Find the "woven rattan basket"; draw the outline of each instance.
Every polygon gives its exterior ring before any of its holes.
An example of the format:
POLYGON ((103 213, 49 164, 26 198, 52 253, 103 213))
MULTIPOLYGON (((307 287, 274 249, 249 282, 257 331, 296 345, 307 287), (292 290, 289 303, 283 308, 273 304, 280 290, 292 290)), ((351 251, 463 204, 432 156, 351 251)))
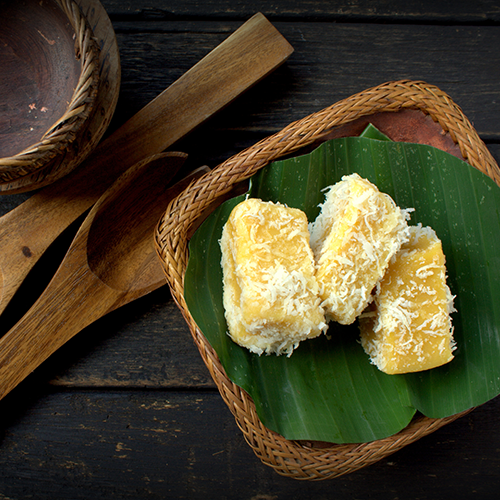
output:
MULTIPOLYGON (((98 87, 99 75, 99 48, 89 24, 76 3, 72 0, 54 0, 56 6, 61 9, 74 32, 74 48, 75 56, 80 64, 79 78, 63 115, 49 127, 40 139, 16 154, 0 158, 0 184, 6 184, 27 175, 43 169, 41 176, 54 173, 70 144, 76 140, 83 131, 84 125, 93 109, 98 87)), ((57 47, 58 40, 51 40, 42 34, 46 40, 47 45, 57 47)), ((47 62, 41 52, 39 63, 40 67, 47 62)), ((37 187, 38 182, 33 182, 33 188, 37 187)))
POLYGON ((175 301, 183 313, 201 355, 247 442, 262 461, 273 468, 280 474, 297 479, 314 480, 330 478, 349 473, 378 461, 468 412, 442 419, 432 419, 419 415, 404 429, 391 437, 367 443, 351 444, 306 443, 287 440, 264 426, 259 420, 252 400, 248 394, 229 380, 214 351, 193 320, 184 300, 183 282, 188 259, 188 239, 199 219, 217 205, 237 183, 248 178, 270 162, 314 144, 344 127, 382 116, 398 116, 406 110, 413 110, 437 127, 439 140, 447 136, 451 145, 450 150, 499 182, 500 176, 497 164, 459 107, 443 92, 434 86, 414 81, 398 81, 384 84, 362 92, 291 124, 281 131, 234 156, 194 183, 169 205, 158 226, 155 236, 156 247, 175 301))

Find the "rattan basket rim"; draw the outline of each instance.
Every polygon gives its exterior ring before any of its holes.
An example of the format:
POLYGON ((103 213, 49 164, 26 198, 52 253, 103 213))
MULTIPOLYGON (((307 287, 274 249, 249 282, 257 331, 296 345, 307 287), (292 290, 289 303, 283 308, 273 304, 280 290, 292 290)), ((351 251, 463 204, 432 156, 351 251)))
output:
POLYGON ((281 475, 304 480, 319 480, 336 477, 360 469, 381 459, 443 426, 470 411, 440 419, 418 416, 404 429, 395 435, 369 443, 349 444, 323 444, 289 441, 264 426, 258 417, 252 399, 228 378, 216 354, 192 318, 184 300, 184 279, 188 258, 188 240, 200 217, 214 208, 233 187, 279 157, 288 155, 312 143, 331 129, 362 117, 381 112, 396 112, 406 109, 416 109, 433 118, 459 147, 464 159, 500 184, 500 171, 495 161, 462 111, 448 95, 435 86, 421 81, 402 80, 382 84, 354 95, 289 125, 276 134, 265 139, 230 158, 191 185, 168 205, 155 233, 155 244, 170 290, 190 329, 193 339, 223 398, 233 415, 247 442, 261 460, 281 475))
POLYGON ((86 18, 74 0, 55 0, 66 16, 75 32, 75 49, 80 60, 80 75, 71 99, 63 116, 48 129, 40 140, 15 155, 6 157, 0 158, 0 183, 8 183, 41 169, 45 167, 53 158, 62 153, 76 138, 93 110, 97 95, 99 76, 99 54, 100 50, 92 29, 86 18))

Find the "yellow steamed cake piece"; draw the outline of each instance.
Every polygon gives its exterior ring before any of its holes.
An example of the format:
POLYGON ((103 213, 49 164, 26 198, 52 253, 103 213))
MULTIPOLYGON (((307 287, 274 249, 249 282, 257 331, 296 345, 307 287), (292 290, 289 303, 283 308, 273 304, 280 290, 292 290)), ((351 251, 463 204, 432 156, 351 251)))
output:
POLYGON ((343 324, 352 324, 371 301, 371 292, 386 270, 390 260, 408 238, 408 226, 409 210, 403 210, 398 207, 389 195, 380 192, 377 187, 356 173, 343 177, 341 181, 330 187, 327 193, 319 215, 311 226, 311 246, 317 262, 317 278, 320 288, 320 293, 328 320, 333 320, 343 324))
POLYGON ((410 241, 404 244, 390 265, 384 277, 378 285, 374 301, 369 310, 362 315, 359 320, 362 346, 376 366, 385 373, 395 374, 422 371, 442 365, 452 360, 455 347, 450 313, 454 311, 453 304, 453 297, 446 283, 445 257, 442 250, 441 242, 431 227, 410 227, 410 241))
POLYGON ((248 198, 235 207, 223 229, 221 240, 223 279, 223 302, 230 337, 238 344, 257 354, 291 354, 300 341, 318 336, 327 328, 319 294, 319 288, 315 278, 315 262, 309 243, 308 221, 305 214, 300 210, 256 199, 248 198))

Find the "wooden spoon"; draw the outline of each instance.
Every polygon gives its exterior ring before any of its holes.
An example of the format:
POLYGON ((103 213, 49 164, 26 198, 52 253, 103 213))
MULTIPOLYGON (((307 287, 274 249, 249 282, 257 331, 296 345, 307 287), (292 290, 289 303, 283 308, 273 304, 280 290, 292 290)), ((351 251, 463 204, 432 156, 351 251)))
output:
POLYGON ((99 197, 122 172, 147 156, 162 152, 268 74, 287 59, 293 51, 292 47, 262 14, 256 14, 228 38, 96 148, 95 152, 76 170, 62 179, 35 194, 25 202, 0 218, 0 313, 2 312, 37 261, 54 240, 73 222, 97 201, 99 197))
POLYGON ((208 167, 202 167, 167 189, 165 179, 166 172, 180 167, 187 156, 183 153, 170 152, 151 157, 130 168, 115 182, 95 204, 82 224, 58 270, 41 296, 17 324, 0 339, 0 398, 2 398, 63 344, 88 325, 115 309, 152 291, 165 283, 165 278, 155 250, 153 236, 154 228, 169 201, 189 186, 191 182, 207 171, 208 167))

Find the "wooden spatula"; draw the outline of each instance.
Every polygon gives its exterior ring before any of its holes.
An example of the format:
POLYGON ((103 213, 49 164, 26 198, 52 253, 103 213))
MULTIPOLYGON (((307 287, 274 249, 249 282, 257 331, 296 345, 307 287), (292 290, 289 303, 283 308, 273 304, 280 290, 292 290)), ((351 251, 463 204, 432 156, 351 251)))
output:
POLYGON ((0 313, 2 312, 37 261, 55 239, 73 222, 88 209, 122 172, 147 156, 161 152, 229 103, 244 91, 263 78, 286 60, 293 51, 292 47, 262 14, 256 14, 197 64, 102 143, 78 169, 59 181, 43 189, 0 219, 0 313))

